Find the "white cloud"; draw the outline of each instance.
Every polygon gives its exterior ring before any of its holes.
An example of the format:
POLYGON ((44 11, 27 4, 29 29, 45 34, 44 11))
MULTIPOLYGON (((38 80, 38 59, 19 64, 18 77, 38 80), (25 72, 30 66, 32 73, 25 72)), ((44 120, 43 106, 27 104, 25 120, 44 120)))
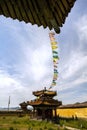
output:
MULTIPOLYGON (((9 95, 11 95, 11 99, 14 101, 10 103, 12 106, 16 105, 23 101, 30 100, 32 96, 32 91, 38 90, 39 89, 37 88, 42 89, 46 86, 48 88, 51 82, 52 74, 53 74, 51 70, 52 70, 52 62, 51 55, 52 55, 49 38, 48 31, 50 30, 46 29, 47 30, 42 29, 42 27, 38 29, 36 26, 33 27, 29 24, 26 25, 22 23, 20 24, 16 23, 16 21, 12 22, 11 19, 9 23, 4 25, 9 31, 9 35, 11 35, 11 39, 13 39, 14 40, 13 45, 14 46, 16 45, 17 50, 14 51, 13 54, 19 51, 20 56, 19 54, 16 58, 17 60, 17 62, 13 60, 11 61, 13 61, 12 65, 9 65, 7 64, 3 61, 3 63, 1 67, 1 72, 3 69, 3 71, 0 75, 1 81, 0 79, 0 84, 2 96, 2 98, 4 102, 1 101, 1 106, 4 106, 8 99, 9 95), (10 72, 11 70, 12 74, 10 72), (51 62, 51 66, 50 64, 51 62), (5 87, 5 91, 4 89, 5 87)), ((9 54, 9 59, 7 59, 7 62, 10 58, 10 56, 9 54)), ((3 56, 2 59, 3 60, 3 56)))
POLYGON ((66 94, 62 93, 60 93, 59 101, 60 100, 61 100, 63 104, 72 104, 77 102, 81 102, 79 103, 86 101, 87 101, 87 94, 85 93, 81 94, 77 94, 77 92, 75 95, 75 91, 71 92, 67 92, 66 94))
MULTIPOLYGON (((64 60, 64 61, 60 59, 59 64, 59 71, 58 86, 58 90, 61 91, 65 90, 66 88, 67 92, 69 88, 74 88, 78 86, 80 86, 80 84, 82 84, 87 83, 87 41, 86 43, 87 39, 87 22, 86 24, 87 19, 87 15, 83 15, 85 16, 80 17, 80 19, 74 23, 75 34, 77 34, 77 40, 75 44, 73 41, 72 45, 70 42, 71 46, 72 46, 73 43, 73 48, 70 48, 70 46, 66 47, 68 53, 68 49, 70 53, 67 56, 66 60, 64 60), (69 50, 70 49, 72 50, 69 50)), ((74 39, 74 35, 73 33, 73 37, 74 39)), ((60 53, 61 55, 61 50, 60 53)), ((83 89, 82 87, 81 89, 83 89)))
MULTIPOLYGON (((84 54, 80 54, 77 52, 73 52, 72 51, 71 56, 69 60, 64 67, 62 74, 62 79, 66 79, 71 77, 77 75, 77 72, 82 70, 82 67, 83 69, 86 65, 87 61, 87 56, 82 55, 84 54)), ((61 72, 60 71, 60 73, 61 73, 61 72)))
POLYGON ((80 50, 83 54, 87 55, 87 22, 86 24, 87 18, 87 14, 84 15, 80 18, 79 19, 75 24, 75 27, 77 34, 79 42, 79 52, 80 50))
POLYGON ((81 17, 79 19, 75 24, 76 30, 79 36, 80 41, 81 41, 85 40, 83 41, 87 40, 87 21, 86 23, 87 19, 87 14, 86 14, 81 17))
POLYGON ((8 98, 10 94, 12 100, 11 101, 11 106, 18 106, 20 102, 21 102, 26 99, 26 94, 27 96, 27 100, 29 97, 28 98, 28 93, 29 89, 26 88, 25 90, 25 87, 21 84, 21 80, 20 82, 19 80, 14 78, 15 77, 10 77, 12 76, 7 73, 7 72, 4 72, 0 73, 0 98, 1 96, 0 101, 0 106, 5 107, 6 107, 6 106, 8 102, 8 98))

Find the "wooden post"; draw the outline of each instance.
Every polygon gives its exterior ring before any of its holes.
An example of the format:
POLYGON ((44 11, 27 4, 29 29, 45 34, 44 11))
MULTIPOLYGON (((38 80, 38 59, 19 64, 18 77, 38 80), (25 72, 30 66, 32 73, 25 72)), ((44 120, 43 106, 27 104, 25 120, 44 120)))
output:
POLYGON ((8 110, 9 112, 10 101, 10 97, 9 95, 8 106, 8 110))

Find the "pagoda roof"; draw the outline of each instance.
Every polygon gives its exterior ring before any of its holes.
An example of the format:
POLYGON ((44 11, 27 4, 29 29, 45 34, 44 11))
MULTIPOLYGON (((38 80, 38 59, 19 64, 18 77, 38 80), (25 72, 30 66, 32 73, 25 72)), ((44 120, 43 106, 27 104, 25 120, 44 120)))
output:
POLYGON ((37 99, 29 101, 28 100, 27 104, 33 106, 58 106, 62 104, 62 102, 54 99, 48 100, 40 100, 37 99))
POLYGON ((9 17, 14 19, 18 19, 19 21, 23 21, 27 23, 36 24, 39 26, 43 26, 44 28, 49 27, 49 29, 53 29, 54 27, 54 29, 58 34, 60 31, 60 27, 62 27, 65 22, 65 20, 71 10, 71 9, 73 6, 76 0, 0 0, 0 15, 4 15, 5 17, 9 17))
POLYGON ((18 105, 22 106, 26 106, 28 104, 25 102, 23 102, 18 105))
POLYGON ((39 91, 35 91, 34 90, 33 95, 38 96, 44 95, 48 96, 52 96, 52 97, 57 95, 57 92, 56 91, 52 91, 44 89, 39 91))

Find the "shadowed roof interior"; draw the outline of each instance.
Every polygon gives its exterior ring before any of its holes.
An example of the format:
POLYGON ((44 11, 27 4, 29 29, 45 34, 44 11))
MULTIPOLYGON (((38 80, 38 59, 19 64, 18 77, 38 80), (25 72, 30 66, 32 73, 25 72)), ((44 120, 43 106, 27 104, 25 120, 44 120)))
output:
POLYGON ((73 6, 76 0, 0 0, 0 15, 5 15, 3 16, 9 17, 14 19, 18 19, 20 21, 24 21, 26 23, 31 23, 32 25, 37 24, 39 26, 43 26, 44 28, 49 27, 50 30, 54 28, 54 29, 56 33, 60 33, 60 27, 62 27, 65 22, 65 20, 71 10, 71 9, 73 6))

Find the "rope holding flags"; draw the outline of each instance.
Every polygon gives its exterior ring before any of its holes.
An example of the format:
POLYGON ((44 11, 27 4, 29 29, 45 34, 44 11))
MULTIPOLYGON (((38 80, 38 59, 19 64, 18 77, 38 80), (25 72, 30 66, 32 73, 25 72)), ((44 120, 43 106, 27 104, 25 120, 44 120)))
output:
POLYGON ((50 89, 54 86, 56 86, 56 82, 58 77, 58 73, 57 68, 59 58, 58 55, 58 43, 56 41, 54 35, 56 34, 54 32, 50 32, 49 35, 51 43, 52 52, 53 58, 53 65, 54 69, 53 67, 54 71, 53 78, 51 85, 49 89, 50 89))

